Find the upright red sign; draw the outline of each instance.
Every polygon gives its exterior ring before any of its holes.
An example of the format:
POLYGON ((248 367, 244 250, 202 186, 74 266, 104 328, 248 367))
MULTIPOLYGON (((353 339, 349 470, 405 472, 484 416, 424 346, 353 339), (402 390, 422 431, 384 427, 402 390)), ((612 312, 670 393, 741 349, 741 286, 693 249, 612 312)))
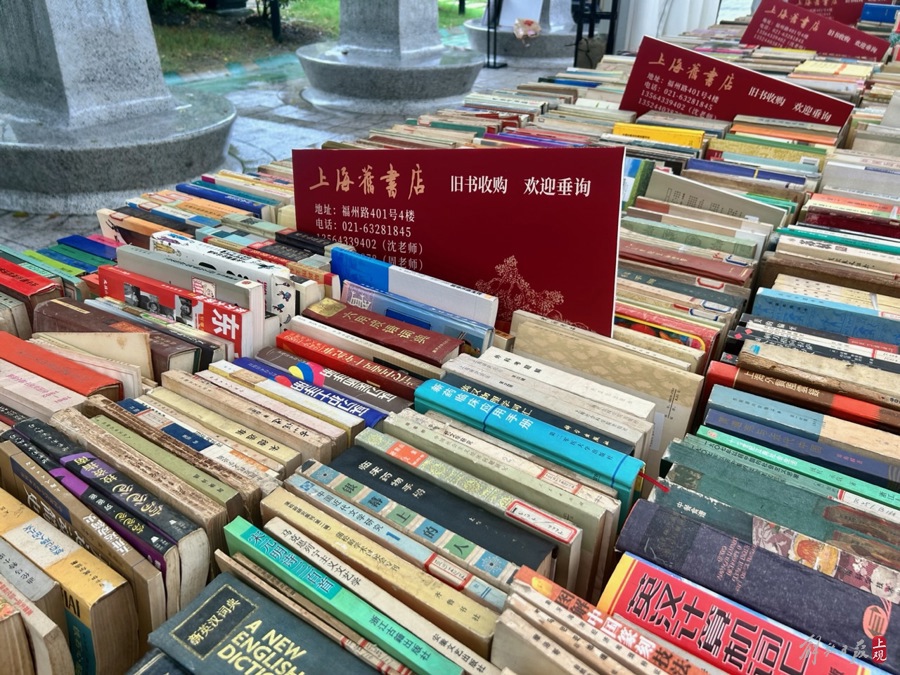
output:
POLYGON ((709 56, 647 36, 643 39, 620 105, 621 109, 633 111, 639 114, 652 110, 680 113, 723 120, 733 120, 736 114, 742 114, 843 126, 853 110, 853 104, 709 56))
POLYGON ((892 0, 787 0, 790 4, 801 7, 816 14, 827 17, 846 25, 856 25, 862 13, 864 4, 892 4, 892 0))
POLYGON ((521 308, 610 335, 613 321, 624 152, 622 148, 515 149, 431 150, 293 150, 297 229, 353 245, 358 252, 500 298, 499 327, 510 320, 513 310, 521 308))
POLYGON ((742 40, 743 44, 814 50, 819 54, 876 60, 880 60, 890 47, 888 42, 835 20, 781 0, 763 0, 744 33, 742 40))

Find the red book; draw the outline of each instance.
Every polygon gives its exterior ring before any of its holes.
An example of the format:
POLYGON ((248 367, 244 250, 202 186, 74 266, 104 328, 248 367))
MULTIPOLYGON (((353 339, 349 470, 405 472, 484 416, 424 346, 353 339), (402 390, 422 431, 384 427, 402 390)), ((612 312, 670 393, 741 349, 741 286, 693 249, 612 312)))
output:
POLYGON ((235 344, 235 356, 249 356, 254 354, 254 339, 262 339, 253 335, 251 313, 247 309, 193 292, 161 281, 114 266, 101 266, 98 270, 102 295, 120 300, 131 306, 139 307, 153 314, 161 316, 172 322, 182 323, 227 340, 235 344))
POLYGON ((706 352, 706 363, 715 352, 719 336, 719 331, 713 328, 617 301, 615 319, 616 325, 653 335, 668 340, 681 343, 706 352))
POLYGON ((458 355, 464 341, 358 307, 345 304, 329 297, 303 310, 303 316, 358 336, 380 345, 440 367, 446 361, 458 355))
POLYGON ((369 383, 397 396, 413 401, 416 388, 424 382, 422 380, 350 353, 309 337, 287 330, 276 336, 276 346, 319 365, 369 383))
MULTIPOLYGON (((600 611, 622 618, 684 649, 727 673, 738 675, 750 673, 827 673, 831 675, 861 675, 873 672, 864 663, 825 645, 815 636, 804 635, 667 570, 626 553, 619 562, 598 604, 600 611)), ((729 552, 711 551, 709 556, 724 555, 729 552)), ((870 653, 871 646, 866 644, 866 652, 870 653)))
POLYGON ((626 239, 621 239, 619 246, 619 254, 622 259, 653 265, 690 273, 742 286, 747 285, 752 278, 754 270, 752 267, 733 264, 720 260, 708 259, 693 255, 681 253, 676 250, 644 244, 626 239))
POLYGON ((25 304, 30 322, 34 323, 34 308, 43 301, 63 297, 63 291, 62 286, 56 282, 8 260, 0 258, 0 291, 21 301, 25 304))
POLYGON ((706 376, 703 400, 707 400, 709 391, 716 383, 741 391, 745 391, 874 428, 900 433, 900 412, 850 397, 802 385, 763 373, 749 371, 730 364, 716 361, 710 363, 706 376))
POLYGON ((114 401, 119 401, 122 397, 122 386, 119 381, 95 371, 72 360, 49 351, 37 345, 0 330, 0 353, 2 359, 11 363, 54 383, 65 387, 87 397, 96 394, 104 395, 114 401))

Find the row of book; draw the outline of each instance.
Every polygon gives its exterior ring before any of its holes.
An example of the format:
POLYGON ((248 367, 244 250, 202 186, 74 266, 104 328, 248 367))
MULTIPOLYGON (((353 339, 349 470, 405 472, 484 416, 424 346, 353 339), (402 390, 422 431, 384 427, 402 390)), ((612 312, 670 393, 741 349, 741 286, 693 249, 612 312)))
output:
MULTIPOLYGON (((323 669, 322 663, 395 672, 555 673, 580 672, 898 672, 891 615, 897 587, 896 325, 895 182, 866 166, 891 167, 890 158, 839 149, 847 132, 751 118, 727 125, 660 113, 608 121, 614 136, 641 140, 628 143, 615 322, 610 337, 518 310, 506 332, 495 330, 497 299, 391 266, 384 288, 372 288, 372 260, 346 246, 286 229, 290 208, 224 213, 182 187, 100 214, 102 235, 59 243, 98 256, 97 265, 67 271, 43 258, 4 251, 5 326, 15 328, 1 337, 4 523, 0 595, 10 600, 3 624, 20 672, 124 672, 147 650, 134 672, 323 669), (781 192, 768 192, 772 159, 753 136, 805 136, 807 162, 779 159, 781 192), (190 356, 162 359, 163 344, 185 344, 190 356), (739 161, 717 142, 746 143, 739 161), (47 592, 23 599, 11 589, 36 587, 47 592)), ((465 120, 485 129, 466 132, 497 146, 574 142, 562 129, 534 131, 538 117, 581 99, 577 85, 533 82, 525 95, 494 94, 354 143, 353 147, 431 147, 465 120), (517 107, 540 89, 537 110, 517 107)), ((242 179, 249 203, 249 186, 289 185, 290 162, 242 179)))

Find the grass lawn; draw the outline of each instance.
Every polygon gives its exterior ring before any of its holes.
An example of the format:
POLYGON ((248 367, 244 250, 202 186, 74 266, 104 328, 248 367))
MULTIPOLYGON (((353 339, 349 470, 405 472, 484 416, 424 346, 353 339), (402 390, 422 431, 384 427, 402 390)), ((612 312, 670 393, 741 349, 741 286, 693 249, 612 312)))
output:
MULTIPOLYGON (((282 42, 274 41, 269 27, 255 14, 245 18, 227 17, 205 12, 199 12, 187 15, 182 23, 163 25, 155 22, 153 27, 163 71, 184 73, 197 72, 224 67, 230 63, 246 63, 262 58, 293 52, 299 47, 323 40, 334 39, 338 36, 340 0, 292 0, 282 8, 282 42)), ((438 0, 439 28, 449 28, 459 26, 467 19, 480 17, 486 4, 484 0, 467 0, 465 16, 458 14, 458 0, 438 0)), ((369 0, 380 2, 387 0, 369 0)))

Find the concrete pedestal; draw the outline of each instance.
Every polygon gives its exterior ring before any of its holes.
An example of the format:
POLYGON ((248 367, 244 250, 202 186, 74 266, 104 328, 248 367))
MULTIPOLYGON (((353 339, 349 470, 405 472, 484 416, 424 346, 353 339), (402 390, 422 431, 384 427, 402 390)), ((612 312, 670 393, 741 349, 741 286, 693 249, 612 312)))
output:
MULTIPOLYGON (((501 13, 498 20, 496 48, 497 60, 509 62, 514 66, 518 60, 536 61, 541 60, 558 60, 562 58, 573 59, 575 46, 577 28, 571 16, 571 0, 542 0, 540 16, 518 17, 501 13), (533 39, 520 40, 513 34, 513 22, 518 18, 527 18, 538 20, 541 26, 541 33, 533 39)), ((487 17, 465 21, 464 27, 472 49, 486 56, 488 52, 488 32, 487 17)))
POLYGON ((395 0, 391 2, 372 2, 368 0, 341 0, 340 36, 338 42, 301 48, 297 53, 310 84, 302 95, 314 105, 359 112, 392 113, 424 111, 469 93, 484 61, 482 56, 470 50, 448 48, 442 44, 437 26, 437 4, 418 0, 395 0))

